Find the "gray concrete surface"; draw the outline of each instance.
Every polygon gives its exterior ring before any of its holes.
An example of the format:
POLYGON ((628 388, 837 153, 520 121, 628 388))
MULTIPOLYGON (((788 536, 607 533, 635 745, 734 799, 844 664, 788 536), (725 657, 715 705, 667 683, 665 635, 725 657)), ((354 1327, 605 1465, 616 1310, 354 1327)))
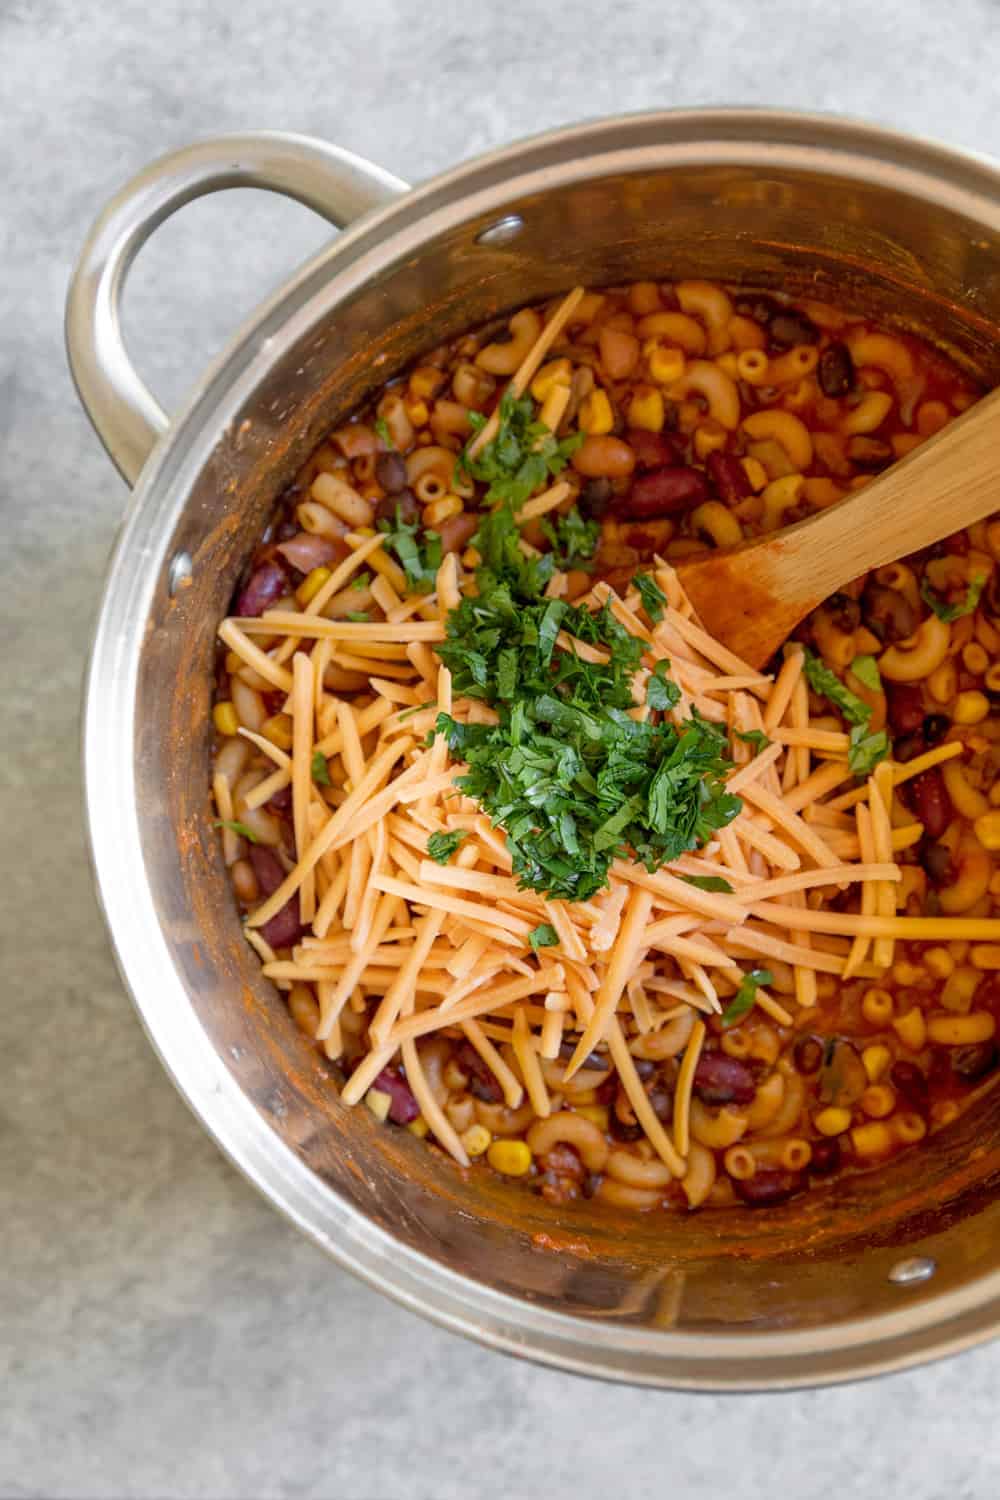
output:
MULTIPOLYGON (((0 0, 0 615, 6 675, 3 741, 0 1068, 0 1494, 8 1497, 404 1500, 506 1497, 693 1496, 987 1500, 1000 1486, 994 1401, 1000 1346, 863 1388, 726 1401, 607 1388, 511 1362, 438 1332, 343 1276, 280 1220, 225 1164, 162 1076, 123 995, 95 909, 81 837, 76 724, 82 658, 124 492, 77 407, 65 369, 59 327, 69 265, 96 208, 124 177, 164 149, 216 131, 265 126, 318 132, 415 180, 479 149, 583 115, 707 101, 777 103, 863 115, 981 150, 1000 152, 995 86, 1000 16, 992 0, 841 0, 618 1, 540 7, 523 0, 274 4, 260 0, 114 0, 105 6, 0 0)), ((128 330, 138 362, 169 406, 244 312, 325 237, 307 211, 247 194, 193 206, 145 252, 127 305, 128 330)))

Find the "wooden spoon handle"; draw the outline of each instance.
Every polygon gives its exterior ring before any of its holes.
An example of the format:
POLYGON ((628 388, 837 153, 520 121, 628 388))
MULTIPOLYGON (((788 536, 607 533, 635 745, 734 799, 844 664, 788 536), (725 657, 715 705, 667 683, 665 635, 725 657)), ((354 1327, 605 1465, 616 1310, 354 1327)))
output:
POLYGON ((801 601, 811 606, 860 574, 928 546, 1000 509, 1000 389, 996 390, 873 482, 843 501, 788 530, 774 541, 774 564, 780 574, 781 598, 801 601))

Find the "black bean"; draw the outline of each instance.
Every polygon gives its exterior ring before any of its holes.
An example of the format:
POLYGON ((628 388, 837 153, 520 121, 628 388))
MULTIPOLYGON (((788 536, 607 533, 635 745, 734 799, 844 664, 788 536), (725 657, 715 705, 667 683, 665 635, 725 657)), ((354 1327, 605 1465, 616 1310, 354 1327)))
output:
POLYGON ((778 1204, 786 1201, 805 1186, 805 1173, 776 1168, 759 1168, 751 1178, 744 1180, 733 1180, 733 1186, 736 1193, 748 1206, 761 1207, 778 1204))
POLYGON ((756 1090, 753 1076, 745 1063, 720 1051, 710 1051, 702 1053, 695 1071, 693 1082, 693 1091, 701 1101, 709 1105, 748 1104, 753 1100, 756 1090))
POLYGON ((841 1149, 838 1139, 827 1138, 812 1142, 812 1155, 809 1165, 809 1171, 816 1175, 827 1175, 837 1170, 841 1163, 841 1149))
POLYGON ((963 1082, 969 1084, 979 1081, 996 1067, 998 1059, 997 1045, 992 1041, 966 1045, 951 1050, 950 1061, 953 1073, 963 1082))
POLYGON ((847 394, 854 385, 855 369, 852 357, 846 344, 837 341, 823 351, 818 364, 818 380, 823 393, 830 398, 838 398, 847 394))
POLYGON ((767 324, 771 342, 782 349, 800 345, 816 343, 820 337, 818 328, 803 314, 793 311, 785 310, 774 315, 767 324))
POLYGON ((613 486, 608 478, 591 478, 586 481, 581 490, 578 503, 581 514, 588 519, 600 519, 607 512, 613 497, 613 486))
POLYGON ((910 1107, 919 1112, 925 1112, 928 1106, 928 1085, 923 1073, 914 1063, 904 1060, 900 1060, 893 1064, 889 1074, 891 1084, 904 1098, 910 1107))
POLYGON ((923 719, 922 731, 923 737, 928 745, 935 745, 941 741, 950 728, 950 720, 945 714, 929 714, 923 719))
POLYGON ((375 478, 388 495, 397 495, 407 486, 407 473, 405 461, 400 453, 392 451, 378 453, 375 463, 375 478))
POLYGON ((802 1075, 809 1076, 818 1072, 822 1062, 823 1054, 823 1048, 821 1043, 816 1037, 808 1036, 801 1038, 796 1042, 793 1053, 793 1057, 796 1069, 802 1075))

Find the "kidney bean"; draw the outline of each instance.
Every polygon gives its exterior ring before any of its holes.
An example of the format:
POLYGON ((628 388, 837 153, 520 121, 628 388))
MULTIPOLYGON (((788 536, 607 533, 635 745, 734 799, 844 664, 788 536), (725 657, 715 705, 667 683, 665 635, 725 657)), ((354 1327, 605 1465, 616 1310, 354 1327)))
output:
POLYGON ((892 730, 898 734, 912 734, 922 729, 925 714, 922 691, 919 684, 892 684, 887 686, 887 716, 892 730))
POLYGON ((391 1100, 387 1117, 396 1124, 407 1125, 417 1118, 420 1112, 419 1106, 407 1082, 394 1067, 386 1067, 377 1075, 372 1086, 378 1091, 388 1094, 391 1100))
POLYGON ((611 481, 606 478, 591 478, 586 481, 581 489, 578 501, 578 505, 581 515, 588 519, 599 519, 603 517, 612 503, 614 492, 611 481))
POLYGON ((908 802, 917 820, 923 825, 926 835, 933 840, 940 839, 954 815, 952 805, 940 770, 935 766, 912 779, 908 784, 908 802))
POLYGON ((923 735, 919 733, 915 733, 894 738, 892 748, 893 758, 901 763, 914 759, 925 751, 927 747, 923 735))
POLYGON ((950 727, 950 720, 945 714, 929 714, 923 719, 922 731, 923 737, 928 745, 935 745, 942 740, 950 727))
POLYGON ((820 388, 827 397, 838 398, 847 394, 854 385, 855 377, 855 369, 852 357, 846 344, 838 341, 832 344, 821 354, 818 366, 817 375, 820 388))
POLYGON ((250 845, 249 858, 258 882, 262 894, 265 898, 271 895, 281 884, 285 877, 285 870, 273 850, 262 845, 250 845))
POLYGON ((910 602, 900 592, 879 584, 869 583, 865 589, 862 600, 865 622, 872 631, 888 645, 913 635, 918 623, 917 614, 910 602))
POLYGON ((264 563, 253 572, 247 583, 238 596, 235 609, 238 616, 247 617, 258 617, 288 590, 288 579, 283 569, 273 560, 264 563))
POLYGON ((996 1067, 998 1059, 997 1045, 992 1040, 951 1049, 950 1062, 953 1073, 964 1083, 969 1084, 979 1081, 996 1067))
POLYGON ((616 512, 626 519, 647 520, 659 518, 692 508, 708 498, 708 489, 703 473, 683 465, 656 469, 640 474, 634 479, 630 489, 616 507, 616 512))
POLYGON ((299 531, 290 539, 282 542, 277 546, 277 550, 291 566, 303 574, 307 574, 317 567, 325 566, 341 555, 346 555, 346 548, 342 547, 334 539, 299 531))
POLYGON ((378 454, 375 461, 375 479, 388 495, 397 495, 405 489, 407 484, 407 471, 405 461, 401 454, 395 451, 385 451, 378 454))
POLYGON ((644 1082, 652 1078, 656 1072, 656 1063, 649 1059, 638 1058, 634 1060, 634 1066, 638 1077, 644 1082))
POLYGON ((839 630, 845 633, 849 633, 857 629, 861 622, 861 607, 858 600, 851 595, 839 591, 828 597, 822 607, 839 630))
POLYGON ((660 432, 654 432, 643 429, 629 429, 626 435, 626 439, 635 454, 637 468, 640 472, 677 463, 682 456, 682 446, 676 441, 660 432))
POLYGON ((804 314, 790 310, 782 310, 771 317, 767 325, 771 342, 779 348, 788 348, 799 345, 816 343, 820 337, 818 328, 804 314))
POLYGON ((454 552, 460 552, 467 546, 478 526, 478 516, 464 512, 450 517, 438 528, 441 539, 442 550, 445 555, 454 552))
POLYGON ((735 455, 714 451, 706 458, 706 468, 709 480, 723 502, 732 505, 749 496, 753 491, 742 463, 735 455))
POLYGON ((262 937, 274 949, 291 947, 301 937, 303 929, 300 918, 298 895, 296 894, 267 922, 262 925, 259 930, 262 937))
POLYGON ((501 1086, 492 1072, 470 1043, 464 1041, 457 1051, 457 1061, 464 1071, 469 1074, 469 1092, 484 1102, 501 1102, 503 1098, 501 1086))
POLYGON ((272 795, 267 804, 270 809, 280 814, 284 814, 290 811, 292 806, 293 796, 291 785, 287 785, 272 795))
POLYGON ((838 1169, 841 1163, 842 1155, 840 1144, 836 1138, 825 1138, 811 1143, 812 1149, 812 1156, 808 1166, 810 1173, 822 1176, 831 1174, 838 1169))
POLYGON ((404 488, 399 491, 387 494, 378 501, 375 510, 375 522, 385 522, 394 528, 397 524, 397 516, 402 524, 410 525, 419 520, 421 513, 419 505, 415 497, 409 489, 404 488))
POLYGON ((650 1104, 658 1119, 663 1123, 669 1123, 673 1117, 673 1093, 661 1084, 652 1088, 649 1093, 650 1104))
POLYGON ((759 1168, 750 1179, 733 1181, 733 1188, 744 1203, 753 1207, 764 1207, 782 1203, 804 1188, 806 1182, 805 1174, 780 1168, 759 1168))
POLYGON ((904 1059, 894 1063, 890 1071, 890 1080, 893 1086, 904 1098, 909 1106, 918 1112, 925 1113, 929 1103, 929 1093, 926 1079, 917 1065, 904 1059))
POLYGON ((934 886, 938 887, 951 883, 954 877, 951 851, 944 845, 925 838, 919 846, 919 861, 934 886))
POLYGON ((753 1076, 744 1062, 719 1051, 707 1051, 702 1053, 695 1071, 693 1082, 693 1091, 702 1102, 711 1105, 736 1104, 740 1105, 752 1102, 756 1092, 753 1076))
POLYGON ((800 1038, 795 1045, 793 1053, 794 1064, 798 1072, 805 1076, 809 1076, 819 1071, 823 1057, 823 1044, 815 1037, 808 1036, 800 1038))

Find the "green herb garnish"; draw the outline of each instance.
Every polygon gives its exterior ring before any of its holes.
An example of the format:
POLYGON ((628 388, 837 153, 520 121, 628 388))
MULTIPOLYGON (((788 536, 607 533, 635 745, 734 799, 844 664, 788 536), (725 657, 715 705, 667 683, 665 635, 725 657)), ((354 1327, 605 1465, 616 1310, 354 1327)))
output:
POLYGON ((418 522, 406 523, 397 504, 394 527, 386 520, 379 522, 379 530, 386 533, 386 547, 394 552, 403 568, 410 587, 417 593, 431 593, 435 586, 437 572, 442 562, 442 546, 440 534, 435 531, 422 531, 418 522))
POLYGON ((504 393, 499 406, 499 427, 496 435, 473 457, 468 456, 471 443, 486 424, 487 419, 481 413, 469 412, 469 420, 474 432, 473 438, 459 457, 458 464, 472 477, 489 485, 485 498, 486 502, 507 501, 515 511, 551 477, 561 472, 584 439, 582 432, 559 441, 543 423, 536 420, 534 403, 529 396, 518 398, 509 390, 504 393))
POLYGON ((236 820, 216 819, 212 826, 226 828, 254 844, 258 844, 260 841, 258 836, 245 824, 236 820))
POLYGON ((663 609, 667 601, 666 596, 649 574, 638 574, 631 580, 641 596, 643 606, 650 620, 654 625, 660 622, 663 616, 663 609))
POLYGON ((871 691, 877 693, 881 691, 882 687, 880 674, 876 658, 871 655, 856 655, 850 665, 849 670, 855 678, 871 691))
MULTIPOLYGON (((848 767, 855 776, 868 775, 880 761, 888 755, 890 747, 888 735, 884 730, 871 734, 867 731, 873 710, 846 687, 836 674, 808 650, 805 655, 804 670, 807 680, 814 691, 828 698, 840 711, 845 720, 852 726, 849 735, 848 767)), ((866 658, 856 657, 855 662, 864 662, 866 658)), ((864 681, 864 677, 859 674, 859 680, 864 681)))
POLYGON ((431 859, 440 865, 446 865, 461 843, 467 835, 463 829, 449 832, 435 832, 430 835, 427 842, 427 852, 431 859))
POLYGON ((361 623, 370 621, 370 615, 368 611, 360 610, 347 612, 346 619, 351 622, 361 623))
POLYGON ((311 761, 311 776, 314 783, 321 786, 331 786, 327 759, 318 748, 313 754, 311 761))
POLYGON ((393 451, 396 448, 386 421, 384 418, 378 418, 374 424, 374 431, 389 451, 393 451))
POLYGON ((733 732, 737 738, 753 747, 755 756, 769 746, 772 742, 762 730, 741 731, 735 728, 733 732))
POLYGON ((681 879, 695 887, 707 892, 712 892, 728 894, 733 894, 733 887, 728 881, 721 877, 715 876, 703 876, 681 875, 681 879))
POLYGON ((885 729, 872 734, 867 733, 865 725, 856 725, 850 730, 848 760, 850 770, 857 776, 867 775, 888 755, 890 747, 888 734, 885 729))
POLYGON ((369 586, 372 580, 371 574, 366 571, 361 571, 352 581, 349 587, 359 591, 369 586))
POLYGON ((398 713, 397 718, 399 722, 404 721, 425 709, 434 705, 436 700, 431 699, 403 710, 398 713))
POLYGON ((542 923, 535 927, 528 935, 528 940, 532 950, 537 952, 539 948, 559 945, 559 937, 554 927, 549 924, 542 923))
POLYGON ((951 622, 972 613, 977 607, 987 580, 985 575, 977 574, 969 583, 964 598, 956 603, 944 603, 934 592, 925 575, 921 578, 920 589, 921 597, 939 619, 946 622, 951 622))
MULTIPOLYGON (((446 618, 447 639, 436 650, 452 674, 454 694, 487 701, 498 713, 497 725, 461 724, 439 713, 435 728, 469 769, 455 781, 506 833, 514 871, 523 886, 569 900, 586 899, 606 884, 611 861, 619 857, 641 860, 652 871, 702 844, 741 811, 741 800, 725 791, 724 779, 731 766, 723 733, 696 714, 680 725, 634 721, 632 683, 645 646, 622 627, 607 606, 596 612, 542 595, 553 568, 549 558, 524 558, 519 549, 517 524, 509 504, 485 515, 473 542, 481 557, 475 597, 466 597, 446 618), (593 663, 555 645, 560 633, 607 650, 609 661, 593 663)), ((674 686, 660 671, 649 678, 668 703, 674 686)))
POLYGON ((553 523, 546 517, 541 520, 541 530, 549 542, 556 570, 566 571, 572 568, 586 568, 596 551, 600 536, 600 523, 594 519, 584 520, 575 506, 565 515, 557 515, 553 523))
POLYGON ((773 984, 773 974, 765 969, 755 969, 745 973, 736 993, 723 1012, 721 1017, 723 1026, 728 1027, 735 1024, 746 1016, 754 1006, 757 991, 760 987, 773 984))
POLYGON ((669 660, 661 659, 655 665, 647 682, 646 693, 646 703, 651 710, 668 711, 676 705, 680 698, 680 690, 677 684, 666 675, 670 666, 669 660))

